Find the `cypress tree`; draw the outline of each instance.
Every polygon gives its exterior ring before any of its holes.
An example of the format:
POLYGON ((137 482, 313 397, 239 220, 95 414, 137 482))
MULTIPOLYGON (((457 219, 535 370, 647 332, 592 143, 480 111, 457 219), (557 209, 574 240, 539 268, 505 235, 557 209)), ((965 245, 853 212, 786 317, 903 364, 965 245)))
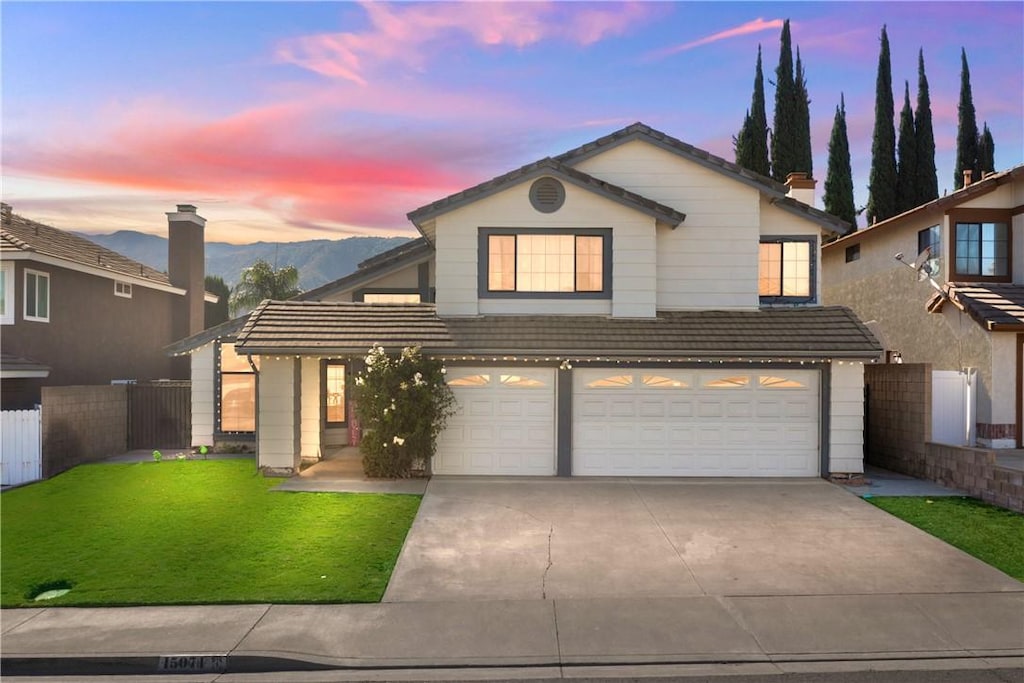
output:
POLYGON ((746 168, 766 176, 770 175, 770 166, 768 156, 767 125, 761 50, 759 45, 757 58, 751 107, 745 117, 743 126, 734 141, 736 152, 736 163, 746 168))
POLYGON ((983 133, 979 136, 978 147, 978 164, 981 175, 978 180, 986 174, 995 172, 994 151, 994 141, 986 121, 983 125, 983 133))
POLYGON ((793 170, 806 172, 808 178, 813 178, 813 158, 811 138, 809 107, 810 102, 807 90, 807 85, 799 49, 798 46, 796 54, 795 89, 795 106, 797 129, 795 138, 796 148, 796 165, 793 170))
POLYGON ((917 163, 917 149, 915 131, 914 117, 909 98, 909 85, 905 80, 905 94, 903 107, 900 114, 899 136, 898 143, 898 160, 896 206, 897 213, 901 213, 916 207, 919 203, 916 188, 918 178, 917 163))
POLYGON ((938 189, 935 159, 935 145, 929 89, 923 58, 923 48, 919 52, 918 75, 918 86, 915 121, 915 129, 917 169, 917 177, 915 205, 921 205, 938 198, 938 189))
POLYGON ((775 105, 771 146, 771 157, 772 177, 783 183, 789 173, 797 170, 797 138, 798 122, 795 106, 796 102, 790 29, 790 23, 788 19, 784 21, 780 39, 780 52, 779 61, 775 71, 776 79, 775 105))
POLYGON ((893 123, 894 106, 892 93, 890 51, 886 28, 884 25, 881 34, 881 45, 876 82, 875 120, 872 147, 872 161, 869 179, 869 196, 867 208, 867 216, 868 226, 891 217, 896 214, 896 189, 897 177, 895 153, 895 131, 893 123))
POLYGON ((841 94, 841 104, 837 106, 828 149, 828 166, 825 184, 824 205, 826 211, 848 222, 856 229, 856 216, 849 144, 846 121, 845 102, 841 94))
POLYGON ((976 123, 976 116, 970 82, 970 75, 965 51, 962 47, 962 64, 960 97, 958 107, 958 125, 956 165, 954 173, 954 186, 956 190, 963 187, 963 172, 970 169, 973 173, 973 179, 977 180, 980 176, 980 170, 978 164, 978 131, 976 123))

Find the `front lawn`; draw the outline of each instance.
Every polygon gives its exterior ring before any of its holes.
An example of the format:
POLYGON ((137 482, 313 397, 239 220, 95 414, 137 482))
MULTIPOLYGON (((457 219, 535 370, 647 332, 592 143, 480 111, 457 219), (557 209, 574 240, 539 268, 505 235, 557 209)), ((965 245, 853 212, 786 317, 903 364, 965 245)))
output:
POLYGON ((866 500, 895 516, 939 538, 1019 580, 1024 582, 1024 515, 984 503, 975 499, 963 497, 871 497, 866 500))
POLYGON ((4 607, 275 602, 279 603, 372 602, 380 600, 420 502, 419 496, 355 494, 270 492, 279 480, 265 479, 250 460, 218 460, 80 466, 53 479, 3 493, 0 497, 0 604, 4 607), (43 603, 30 600, 40 590, 71 585, 69 594, 43 603))

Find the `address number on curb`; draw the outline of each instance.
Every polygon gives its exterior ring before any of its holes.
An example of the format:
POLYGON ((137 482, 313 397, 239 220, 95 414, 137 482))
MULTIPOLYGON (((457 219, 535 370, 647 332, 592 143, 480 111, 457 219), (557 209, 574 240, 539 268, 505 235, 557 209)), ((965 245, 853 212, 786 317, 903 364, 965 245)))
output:
POLYGON ((226 671, 227 657, 220 655, 168 655, 170 656, 160 656, 158 670, 162 672, 174 671, 181 672, 222 673, 226 671))

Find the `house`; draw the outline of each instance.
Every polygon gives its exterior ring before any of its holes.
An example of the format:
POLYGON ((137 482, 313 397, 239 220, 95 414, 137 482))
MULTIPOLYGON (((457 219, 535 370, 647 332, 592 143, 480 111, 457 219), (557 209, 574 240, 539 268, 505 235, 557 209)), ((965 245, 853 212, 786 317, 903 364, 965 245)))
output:
POLYGON ((990 175, 972 183, 966 173, 964 188, 825 245, 822 254, 824 303, 848 306, 878 334, 889 356, 908 363, 931 363, 934 370, 976 370, 976 444, 993 448, 1021 448, 1024 335, 1024 165, 990 175), (902 252, 904 262, 914 264, 913 272, 893 258, 902 252))
POLYGON ((824 476, 862 472, 863 364, 879 357, 879 343, 847 308, 820 306, 820 245, 823 238, 844 234, 849 225, 813 207, 813 181, 795 174, 788 186, 748 171, 638 122, 557 157, 540 160, 410 212, 421 238, 366 262, 356 273, 292 301, 266 301, 221 337, 204 333, 171 348, 192 357, 194 391, 203 391, 193 396, 193 438, 217 439, 228 426, 246 428, 255 439, 261 467, 293 472, 303 459, 317 459, 329 443, 357 442, 360 437, 346 390, 373 342, 392 352, 411 344, 442 360, 460 408, 440 437, 432 471, 439 474, 675 476, 824 476), (242 421, 230 397, 243 386, 250 393, 242 421))
POLYGON ((0 225, 0 314, 4 349, 0 364, 3 408, 28 408, 40 402, 42 386, 107 384, 120 380, 188 379, 189 363, 168 357, 163 349, 169 342, 202 330, 204 300, 217 300, 204 292, 204 221, 192 205, 180 205, 169 214, 169 274, 162 273, 74 234, 14 214, 10 205, 3 204, 0 225))

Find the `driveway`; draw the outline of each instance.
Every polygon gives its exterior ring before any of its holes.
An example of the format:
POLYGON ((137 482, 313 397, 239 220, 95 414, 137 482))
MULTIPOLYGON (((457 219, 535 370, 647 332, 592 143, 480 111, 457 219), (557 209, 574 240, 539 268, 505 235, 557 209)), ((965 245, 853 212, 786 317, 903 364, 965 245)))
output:
POLYGON ((658 598, 700 596, 778 596, 1023 591, 1023 584, 874 507, 841 488, 817 479, 756 480, 578 479, 474 478, 436 477, 431 480, 384 597, 385 602, 460 600, 599 598, 658 598))

